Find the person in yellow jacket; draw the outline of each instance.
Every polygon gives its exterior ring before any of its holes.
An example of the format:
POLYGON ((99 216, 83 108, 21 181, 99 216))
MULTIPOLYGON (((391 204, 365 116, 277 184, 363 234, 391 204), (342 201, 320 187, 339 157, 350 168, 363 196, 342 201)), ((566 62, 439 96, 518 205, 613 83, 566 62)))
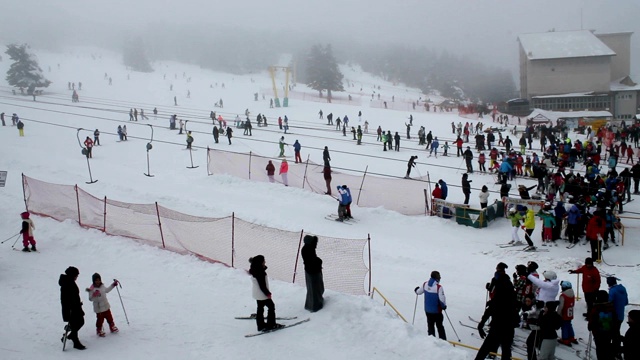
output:
POLYGON ((518 232, 518 230, 520 226, 520 222, 522 218, 523 217, 519 214, 514 206, 509 210, 508 215, 509 220, 512 222, 512 240, 507 244, 512 245, 521 245, 523 244, 519 237, 518 232))
POLYGON ((525 207, 526 214, 525 215, 524 225, 522 227, 525 231, 525 239, 527 242, 528 246, 523 249, 525 251, 534 250, 536 249, 534 245, 531 237, 533 232, 535 228, 535 214, 533 209, 529 209, 525 207))

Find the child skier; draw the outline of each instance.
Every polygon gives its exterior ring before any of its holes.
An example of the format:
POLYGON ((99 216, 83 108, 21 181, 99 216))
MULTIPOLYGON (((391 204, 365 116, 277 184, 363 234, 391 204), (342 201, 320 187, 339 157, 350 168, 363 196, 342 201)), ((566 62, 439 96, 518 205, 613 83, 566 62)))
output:
POLYGON ((560 285, 561 285, 562 292, 560 296, 559 304, 557 312, 562 317, 561 338, 558 342, 568 346, 572 346, 572 344, 578 344, 573 328, 572 323, 575 301, 575 296, 572 285, 569 281, 561 281, 560 285))
POLYGON ((252 276, 252 294, 257 303, 256 320, 258 331, 266 331, 279 329, 285 326, 277 323, 276 322, 275 304, 272 299, 272 294, 269 289, 269 284, 268 277, 266 273, 267 266, 263 255, 258 255, 249 259, 250 265, 251 263, 249 272, 252 276), (264 320, 264 307, 266 306, 268 310, 266 324, 264 320))
POLYGON ((22 223, 22 227, 20 233, 23 237, 23 251, 25 252, 36 251, 36 242, 33 236, 33 230, 35 230, 35 226, 32 220, 29 218, 30 214, 27 210, 21 214, 21 218, 23 219, 22 223), (31 251, 28 246, 31 243, 31 251))
MULTIPOLYGON (((553 246, 554 244, 557 246, 553 240, 552 232, 556 224, 555 218, 549 211, 542 210, 537 214, 543 221, 543 241, 542 246, 553 246)), ((545 207, 546 205, 549 203, 545 203, 545 207)))
POLYGON ((512 238, 509 244, 514 245, 521 245, 523 244, 519 237, 518 232, 518 230, 520 226, 520 221, 523 217, 519 214, 514 205, 509 211, 509 213, 508 218, 511 220, 512 224, 512 238))
POLYGON ((114 279, 114 281, 108 288, 101 282, 101 277, 97 272, 92 275, 92 283, 91 287, 86 289, 88 293, 89 299, 93 304, 93 308, 97 318, 96 323, 96 332, 99 337, 104 337, 105 333, 103 330, 103 324, 105 319, 109 325, 111 333, 116 333, 119 331, 114 322, 110 309, 110 305, 106 294, 113 290, 118 284, 118 281, 114 279))

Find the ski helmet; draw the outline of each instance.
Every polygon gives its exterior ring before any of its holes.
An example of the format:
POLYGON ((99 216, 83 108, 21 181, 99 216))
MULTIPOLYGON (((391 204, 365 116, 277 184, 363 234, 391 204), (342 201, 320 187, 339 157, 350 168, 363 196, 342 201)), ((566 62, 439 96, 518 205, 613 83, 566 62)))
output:
POLYGON ((572 285, 570 281, 568 281, 564 280, 563 282, 562 280, 560 284, 562 289, 571 289, 572 287, 572 285))
POLYGON ((548 270, 543 272, 543 277, 548 280, 556 280, 557 278, 557 276, 555 272, 554 271, 550 271, 548 270))

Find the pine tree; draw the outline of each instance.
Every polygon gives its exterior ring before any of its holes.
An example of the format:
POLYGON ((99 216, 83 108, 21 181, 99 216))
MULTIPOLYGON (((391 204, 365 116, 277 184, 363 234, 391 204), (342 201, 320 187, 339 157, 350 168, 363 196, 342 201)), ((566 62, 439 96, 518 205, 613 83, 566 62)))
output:
POLYGON ((14 61, 7 72, 6 80, 10 85, 18 87, 27 88, 31 94, 36 87, 47 87, 52 83, 44 77, 42 70, 39 66, 36 57, 28 51, 28 45, 24 44, 21 45, 13 44, 7 46, 5 53, 9 55, 10 59, 14 61))
POLYGON ((124 65, 130 68, 134 71, 143 72, 153 72, 153 69, 145 53, 143 44, 142 40, 138 38, 127 43, 124 48, 123 55, 123 59, 124 65))
POLYGON ((326 89, 328 100, 331 101, 332 91, 344 91, 342 82, 343 76, 338 67, 337 61, 335 60, 331 46, 314 45, 310 50, 307 59, 307 75, 306 84, 313 89, 319 91, 319 96, 322 97, 322 92, 326 89))

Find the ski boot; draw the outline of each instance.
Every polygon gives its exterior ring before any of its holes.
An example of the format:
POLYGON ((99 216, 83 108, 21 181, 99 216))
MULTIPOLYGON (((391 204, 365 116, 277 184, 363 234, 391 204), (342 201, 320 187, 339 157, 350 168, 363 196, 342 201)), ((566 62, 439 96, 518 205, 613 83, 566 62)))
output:
POLYGON ((30 252, 30 249, 26 246, 21 250, 24 252, 30 252))
POLYGON ((33 245, 32 244, 31 251, 36 252, 37 250, 36 251, 36 247, 37 246, 33 245))
POLYGON ((96 331, 97 336, 101 337, 105 337, 106 334, 105 333, 102 328, 97 328, 96 331))
POLYGON ((114 325, 110 325, 110 332, 113 333, 118 333, 119 331, 119 329, 114 325))

